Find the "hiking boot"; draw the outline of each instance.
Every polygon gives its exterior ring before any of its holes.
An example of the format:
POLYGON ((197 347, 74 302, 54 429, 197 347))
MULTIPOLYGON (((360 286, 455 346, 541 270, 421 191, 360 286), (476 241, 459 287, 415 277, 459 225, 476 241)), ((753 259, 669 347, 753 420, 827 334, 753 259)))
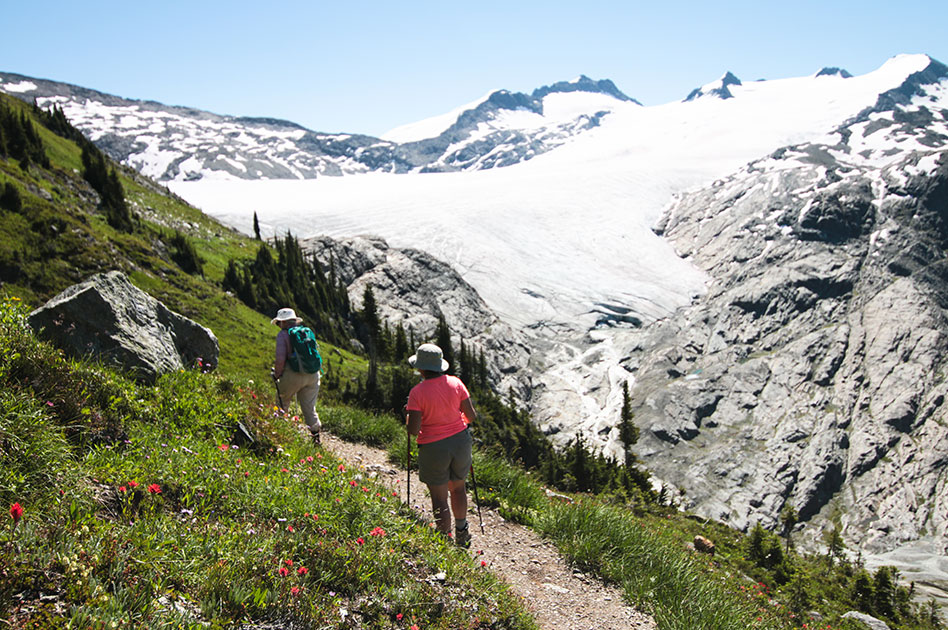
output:
POLYGON ((321 440, 320 433, 321 432, 317 431, 315 432, 311 432, 311 436, 313 444, 319 446, 317 445, 321 445, 321 440))
POLYGON ((455 541, 457 545, 463 548, 469 548, 471 543, 471 536, 469 526, 465 526, 464 529, 455 529, 455 541))

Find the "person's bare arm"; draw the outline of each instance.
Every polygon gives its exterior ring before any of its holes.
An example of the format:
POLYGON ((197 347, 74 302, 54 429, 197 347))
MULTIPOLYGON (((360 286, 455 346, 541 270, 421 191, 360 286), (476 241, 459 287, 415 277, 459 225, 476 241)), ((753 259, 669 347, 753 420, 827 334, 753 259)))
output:
POLYGON ((422 419, 422 415, 421 411, 413 410, 408 410, 406 417, 406 423, 409 434, 416 435, 419 433, 422 419))
POLYGON ((470 398, 468 398, 460 402, 460 409, 467 419, 469 424, 473 423, 476 418, 476 413, 470 398))

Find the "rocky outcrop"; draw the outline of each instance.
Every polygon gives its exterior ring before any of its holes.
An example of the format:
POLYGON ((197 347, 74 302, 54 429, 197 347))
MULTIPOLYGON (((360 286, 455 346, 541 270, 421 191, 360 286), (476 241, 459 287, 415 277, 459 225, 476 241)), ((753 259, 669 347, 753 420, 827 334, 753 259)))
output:
POLYGON ((685 489, 688 508, 745 528, 757 521, 773 527, 784 504, 794 505, 803 521, 839 521, 848 540, 869 551, 880 551, 930 533, 944 542, 948 527, 948 425, 945 421, 948 356, 948 261, 945 255, 945 222, 948 217, 948 159, 944 153, 915 154, 884 169, 858 168, 829 159, 830 149, 806 146, 786 150, 702 191, 685 196, 671 207, 659 229, 714 279, 703 299, 647 330, 628 366, 634 373, 635 418, 642 431, 639 451, 647 466, 665 480, 685 489))
POLYGON ((869 630, 889 630, 889 626, 883 621, 869 615, 855 611, 850 611, 842 615, 842 619, 851 619, 858 622, 863 626, 869 630))
POLYGON ((392 248, 381 238, 358 237, 335 240, 326 236, 300 240, 303 251, 313 253, 324 267, 334 269, 337 276, 347 287, 349 298, 354 308, 361 308, 366 287, 371 286, 377 303, 380 318, 392 326, 400 324, 412 331, 418 343, 432 339, 440 317, 444 319, 458 348, 462 340, 471 347, 484 353, 491 379, 499 391, 506 391, 512 387, 524 397, 529 388, 529 381, 523 369, 529 364, 530 354, 524 337, 501 321, 487 306, 475 290, 449 265, 419 250, 392 248))
POLYGON ((134 286, 123 273, 115 271, 93 276, 86 281, 70 287, 30 314, 30 325, 42 336, 74 358, 90 358, 118 367, 134 378, 153 383, 160 375, 196 364, 199 359, 206 370, 217 366, 219 351, 218 342, 213 332, 190 319, 171 311, 160 302, 134 286))

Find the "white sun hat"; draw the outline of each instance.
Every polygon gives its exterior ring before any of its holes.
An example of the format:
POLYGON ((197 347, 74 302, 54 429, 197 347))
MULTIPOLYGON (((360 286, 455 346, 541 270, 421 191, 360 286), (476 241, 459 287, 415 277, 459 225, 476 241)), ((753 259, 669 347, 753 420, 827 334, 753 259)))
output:
POLYGON ((415 354, 408 359, 409 364, 416 369, 442 373, 447 371, 449 367, 449 363, 443 359, 443 352, 439 346, 432 344, 422 344, 418 349, 415 354))
POLYGON ((282 308, 278 310, 276 317, 271 320, 271 323, 278 325, 285 321, 294 320, 298 324, 302 322, 301 318, 297 317, 294 310, 290 308, 282 308))

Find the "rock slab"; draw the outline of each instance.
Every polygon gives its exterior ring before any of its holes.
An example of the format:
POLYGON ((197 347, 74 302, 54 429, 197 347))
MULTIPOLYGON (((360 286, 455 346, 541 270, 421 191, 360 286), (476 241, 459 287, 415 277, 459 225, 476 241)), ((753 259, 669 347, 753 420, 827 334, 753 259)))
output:
POLYGON ((190 319, 172 311, 159 301, 134 286, 123 273, 114 271, 93 276, 81 283, 71 286, 29 315, 30 326, 42 337, 50 341, 72 358, 91 358, 121 369, 138 380, 151 384, 163 374, 194 365, 199 359, 206 368, 217 367, 220 346, 213 332, 190 319))

